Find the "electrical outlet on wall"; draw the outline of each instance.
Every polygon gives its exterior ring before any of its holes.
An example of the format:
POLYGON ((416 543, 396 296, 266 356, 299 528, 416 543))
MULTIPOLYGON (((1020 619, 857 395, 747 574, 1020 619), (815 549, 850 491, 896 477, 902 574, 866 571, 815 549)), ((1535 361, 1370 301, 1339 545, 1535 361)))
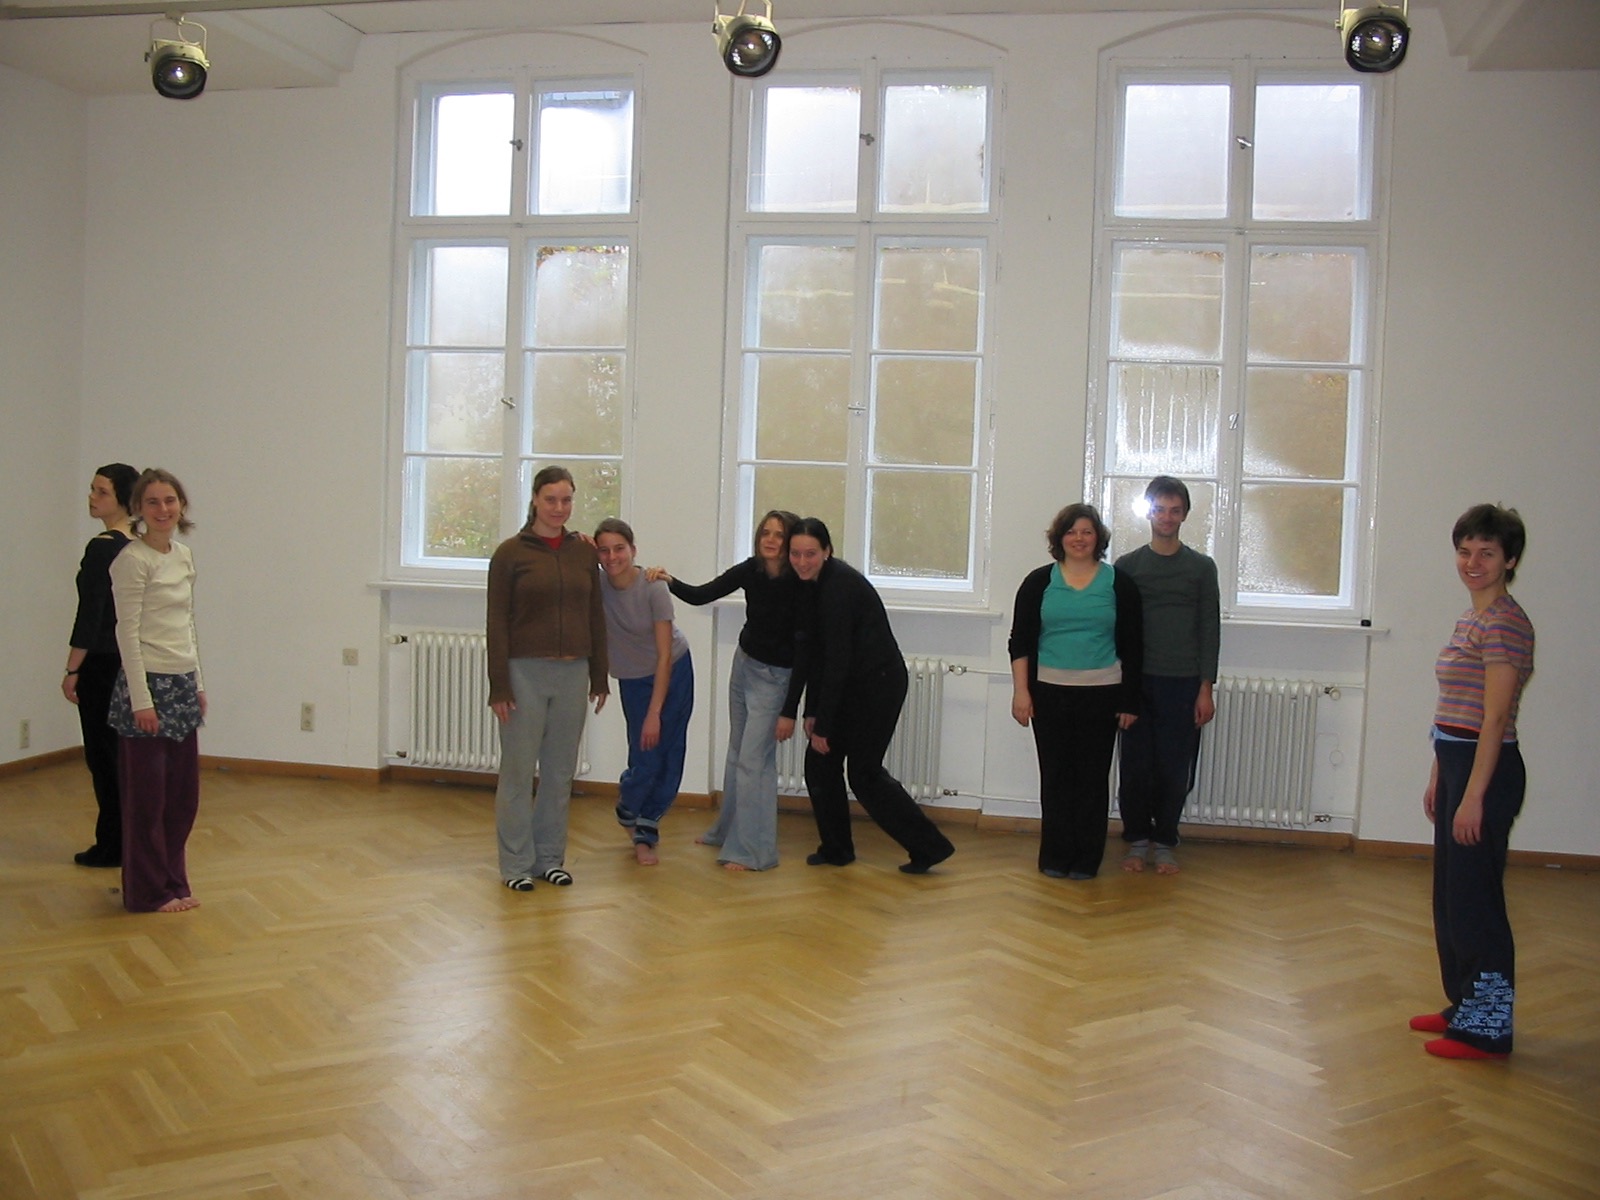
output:
POLYGON ((308 732, 314 731, 315 715, 314 705, 308 701, 301 704, 300 725, 301 731, 308 732))
POLYGON ((19 749, 26 749, 30 748, 31 738, 31 722, 28 718, 20 721, 19 744, 19 749))

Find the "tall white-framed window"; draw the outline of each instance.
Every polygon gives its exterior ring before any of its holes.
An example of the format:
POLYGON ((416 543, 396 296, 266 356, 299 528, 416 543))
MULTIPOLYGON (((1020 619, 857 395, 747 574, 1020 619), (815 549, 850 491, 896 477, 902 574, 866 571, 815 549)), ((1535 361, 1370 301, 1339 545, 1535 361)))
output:
POLYGON ((772 507, 823 517, 839 552, 858 566, 893 599, 942 606, 981 605, 986 587, 984 544, 989 502, 989 303, 996 271, 995 87, 991 70, 895 71, 874 65, 857 70, 769 76, 743 93, 746 145, 733 183, 729 351, 731 443, 726 464, 732 499, 724 543, 731 558, 748 545, 754 521, 772 507))
POLYGON ((1149 540, 1141 508, 1144 486, 1157 473, 1185 480, 1194 502, 1185 537, 1217 558, 1225 612, 1239 617, 1352 620, 1366 611, 1372 521, 1372 450, 1376 443, 1376 333, 1382 292, 1381 81, 1329 69, 1239 62, 1180 67, 1111 62, 1105 70, 1094 294, 1096 360, 1085 475, 1112 528, 1114 554, 1149 540))
POLYGON ((398 543, 390 568, 399 577, 438 578, 443 572, 482 571, 497 542, 524 524, 532 475, 548 462, 566 465, 578 481, 574 525, 583 529, 620 510, 632 406, 630 366, 638 216, 635 177, 636 87, 631 78, 539 78, 527 74, 499 79, 417 83, 411 108, 410 169, 403 177, 396 250, 396 303, 403 314, 396 350, 399 387, 398 543))

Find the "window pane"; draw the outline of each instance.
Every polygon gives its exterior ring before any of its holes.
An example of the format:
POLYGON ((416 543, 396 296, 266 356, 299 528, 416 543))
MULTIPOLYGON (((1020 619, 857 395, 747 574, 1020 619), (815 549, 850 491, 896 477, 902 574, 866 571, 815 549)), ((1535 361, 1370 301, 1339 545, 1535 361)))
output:
POLYGON ((432 102, 432 121, 419 120, 419 137, 433 136, 431 145, 418 148, 417 161, 426 178, 420 179, 414 210, 419 215, 504 215, 509 213, 513 154, 514 98, 509 92, 439 96, 432 102))
POLYGON ((982 252, 974 247, 903 247, 881 248, 878 262, 876 347, 887 350, 977 351, 982 301, 982 252))
POLYGON ((1110 404, 1112 440, 1106 457, 1109 471, 1152 477, 1157 474, 1210 475, 1217 471, 1218 438, 1221 419, 1221 369, 1210 366, 1113 364, 1110 404))
POLYGON ((1180 219, 1217 219, 1227 215, 1227 184, 1230 137, 1230 88, 1220 84, 1129 84, 1124 90, 1124 118, 1116 182, 1115 213, 1125 217, 1180 219))
MULTIPOLYGON (((1101 513, 1111 532, 1111 542, 1107 558, 1113 559, 1148 543, 1151 535, 1146 512, 1145 489, 1154 475, 1163 472, 1154 472, 1150 475, 1112 478, 1108 481, 1110 499, 1101 513)), ((1210 482, 1185 479, 1191 498, 1191 510, 1182 527, 1180 537, 1183 542, 1208 555, 1215 555, 1215 507, 1216 485, 1210 482)))
POLYGON ((566 528, 591 535, 602 519, 621 514, 621 467, 616 460, 579 460, 562 458, 523 460, 520 472, 519 485, 521 493, 531 499, 531 483, 535 474, 546 465, 559 465, 568 469, 574 477, 575 489, 573 514, 566 528))
POLYGON ((504 346, 506 331, 506 292, 508 252, 505 246, 432 246, 425 248, 422 269, 424 294, 414 310, 422 325, 414 335, 414 342, 439 346, 504 346))
POLYGON ((626 213, 631 208, 631 169, 633 138, 633 94, 629 89, 540 93, 538 98, 537 137, 538 161, 535 212, 548 215, 583 213, 626 213))
POLYGON ((766 348, 849 349, 851 345, 855 294, 855 255, 853 247, 812 245, 761 245, 756 261, 754 344, 766 348))
POLYGON ((501 399, 504 395, 504 355, 499 353, 412 352, 412 411, 424 413, 423 437, 420 444, 411 443, 408 448, 433 451, 498 453, 502 448, 503 426, 501 399))
POLYGON ((1336 480, 1346 479, 1346 445, 1349 414, 1349 374, 1341 372, 1312 371, 1254 368, 1247 373, 1247 395, 1244 426, 1244 472, 1246 476, 1336 480))
POLYGON ((869 575, 898 576, 965 580, 970 570, 970 519, 974 478, 970 473, 875 471, 868 476, 871 506, 869 575))
POLYGON ((844 517, 846 477, 844 467, 800 467, 760 465, 745 469, 753 474, 751 528, 756 517, 772 509, 792 511, 802 516, 817 516, 827 525, 837 554, 849 560, 850 554, 846 546, 848 531, 844 517))
POLYGON ((628 248, 624 246, 540 246, 536 253, 529 306, 530 344, 540 347, 619 347, 626 344, 628 317, 628 248))
POLYGON ((426 557, 466 558, 488 558, 500 540, 500 462, 498 458, 440 458, 410 460, 411 487, 419 494, 422 511, 422 554, 426 557))
POLYGON ((879 209, 885 212, 951 213, 987 212, 987 154, 988 88, 981 85, 925 85, 888 86, 885 90, 879 209))
POLYGON ((874 399, 872 455, 874 462, 966 467, 974 465, 977 373, 977 363, 971 359, 891 358, 877 361, 874 399))
POLYGON ((543 352, 530 356, 531 403, 527 407, 531 415, 531 451, 545 455, 582 454, 621 454, 622 444, 624 358, 617 354, 543 352))
POLYGON ((1345 488, 1332 486, 1298 487, 1269 484, 1245 484, 1241 490, 1239 565, 1239 592, 1331 597, 1341 594, 1340 568, 1344 544, 1345 488))
POLYGON ((1250 361, 1351 362, 1358 255, 1349 250, 1257 250, 1252 256, 1248 316, 1248 352, 1250 361))
POLYGON ((755 106, 751 172, 748 195, 749 209, 759 212, 856 212, 860 131, 860 90, 853 86, 772 87, 761 89, 755 106))
POLYGON ((844 355, 802 355, 764 354, 747 356, 747 369, 754 371, 754 457, 765 460, 816 461, 844 462, 847 454, 850 362, 844 355))
POLYGON ((1254 156, 1253 214, 1257 219, 1328 221, 1365 219, 1369 214, 1361 106, 1363 89, 1353 84, 1293 84, 1257 87, 1254 156))
POLYGON ((1223 253, 1220 248, 1181 249, 1123 245, 1117 248, 1112 286, 1113 355, 1130 358, 1219 360, 1221 356, 1223 289, 1223 253))

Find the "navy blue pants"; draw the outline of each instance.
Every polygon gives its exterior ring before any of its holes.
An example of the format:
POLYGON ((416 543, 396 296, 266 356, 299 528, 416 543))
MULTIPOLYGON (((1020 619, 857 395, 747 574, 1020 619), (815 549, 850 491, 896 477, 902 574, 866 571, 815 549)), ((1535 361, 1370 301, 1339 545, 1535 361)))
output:
POLYGON ((658 844, 660 822, 676 798, 684 770, 688 724, 693 710, 694 676, 691 657, 687 652, 674 663, 660 716, 660 739, 650 751, 641 748, 640 739, 654 687, 654 675, 618 681, 628 734, 628 764, 619 781, 618 821, 631 831, 634 841, 652 846, 658 844))
POLYGON ((1515 948, 1505 903, 1503 880, 1511 828, 1523 805, 1526 771, 1516 742, 1503 745, 1486 793, 1481 838, 1476 846, 1456 843, 1451 829, 1472 769, 1477 743, 1435 740, 1437 775, 1433 869, 1433 914, 1442 985, 1450 1004, 1444 1013, 1450 1023, 1446 1036, 1486 1051, 1508 1054, 1512 1048, 1515 948))
POLYGON ((1125 842, 1150 841, 1173 848, 1179 843, 1178 827, 1186 800, 1193 787, 1201 734, 1194 721, 1194 708, 1201 682, 1198 677, 1143 676, 1139 720, 1121 734, 1119 806, 1125 842))

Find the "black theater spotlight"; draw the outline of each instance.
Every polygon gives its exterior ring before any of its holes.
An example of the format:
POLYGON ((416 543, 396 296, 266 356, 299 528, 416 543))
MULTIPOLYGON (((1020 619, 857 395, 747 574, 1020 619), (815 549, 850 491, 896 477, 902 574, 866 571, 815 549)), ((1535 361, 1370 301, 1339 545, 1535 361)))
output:
POLYGON ((189 99, 199 96, 206 86, 210 64, 206 54, 206 30, 202 25, 177 14, 170 14, 164 19, 177 27, 177 39, 163 39, 155 36, 156 22, 151 25, 152 39, 144 60, 151 65, 152 84, 161 96, 177 99, 189 99), (187 30, 198 30, 200 39, 196 42, 188 35, 187 30))
POLYGON ((781 40, 771 20, 772 0, 765 0, 765 16, 746 14, 747 0, 741 0, 737 12, 724 15, 714 0, 713 32, 723 64, 733 74, 740 77, 753 78, 765 75, 776 65, 781 49, 781 40))
POLYGON ((1403 60, 1409 45, 1410 29, 1407 20, 1408 0, 1402 0, 1399 4, 1379 3, 1356 7, 1342 7, 1339 22, 1345 60, 1356 71, 1367 73, 1383 73, 1395 69, 1403 60))

